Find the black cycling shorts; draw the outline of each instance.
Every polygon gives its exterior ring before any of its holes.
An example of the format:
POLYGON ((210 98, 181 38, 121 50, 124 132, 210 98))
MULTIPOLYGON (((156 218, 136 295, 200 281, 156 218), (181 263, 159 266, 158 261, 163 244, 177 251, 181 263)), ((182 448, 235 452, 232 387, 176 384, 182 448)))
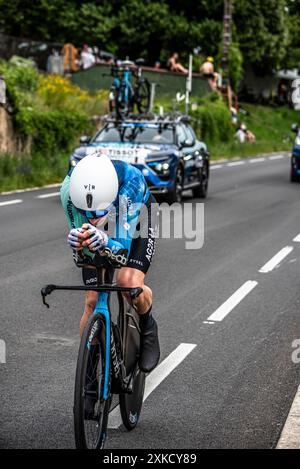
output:
MULTIPOLYGON (((158 205, 152 194, 151 194, 148 201, 145 206, 145 208, 141 213, 136 228, 136 233, 140 236, 134 236, 131 245, 130 253, 129 254, 126 267, 133 268, 141 271, 146 274, 151 264, 156 248, 156 241, 158 230, 158 205)), ((97 285, 97 275, 95 269, 87 268, 83 267, 82 272, 83 280, 85 285, 97 285)))

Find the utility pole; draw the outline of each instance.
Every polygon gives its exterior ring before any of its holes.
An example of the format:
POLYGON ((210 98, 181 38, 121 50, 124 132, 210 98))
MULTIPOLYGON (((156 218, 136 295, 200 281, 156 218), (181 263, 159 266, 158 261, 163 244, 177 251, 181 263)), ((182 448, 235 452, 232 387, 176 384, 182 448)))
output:
POLYGON ((231 108, 231 92, 229 76, 229 55, 232 36, 232 18, 233 4, 233 0, 224 0, 223 28, 223 46, 221 63, 222 71, 222 82, 223 94, 225 95, 231 108))
POLYGON ((191 54, 189 54, 189 62, 188 75, 186 81, 186 89, 185 108, 185 112, 188 116, 189 113, 190 101, 190 94, 192 91, 192 73, 193 59, 193 55, 191 54))

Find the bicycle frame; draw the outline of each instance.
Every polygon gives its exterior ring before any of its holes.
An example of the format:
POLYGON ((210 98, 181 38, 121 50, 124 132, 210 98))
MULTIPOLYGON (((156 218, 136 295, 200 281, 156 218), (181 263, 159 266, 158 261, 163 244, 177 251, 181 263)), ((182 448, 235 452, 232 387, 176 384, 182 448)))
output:
POLYGON ((122 77, 118 76, 114 78, 114 85, 117 90, 121 90, 122 92, 122 86, 124 86, 124 95, 120 93, 119 99, 121 103, 123 101, 127 104, 129 101, 129 91, 130 87, 133 94, 132 84, 131 86, 130 78, 132 73, 130 69, 126 69, 122 71, 122 77))
MULTIPOLYGON (((110 363, 111 341, 111 315, 108 302, 109 298, 109 293, 105 292, 99 292, 98 296, 98 300, 93 314, 95 315, 99 314, 104 317, 105 325, 105 336, 106 341, 105 358, 105 369, 104 384, 103 399, 107 400, 109 396, 109 377, 110 363)), ((86 347, 90 347, 90 342, 88 342, 86 347)))
MULTIPOLYGON (((55 290, 88 291, 98 291, 98 300, 93 314, 96 315, 98 314, 102 316, 105 322, 106 329, 105 333, 106 339, 105 362, 104 390, 103 395, 103 399, 106 400, 109 398, 109 377, 110 365, 111 351, 115 345, 114 337, 112 332, 111 323, 111 314, 109 304, 109 300, 110 292, 117 292, 119 304, 120 307, 120 293, 129 293, 132 299, 136 298, 143 290, 140 288, 129 288, 119 287, 109 284, 102 283, 99 285, 90 287, 84 286, 66 286, 48 285, 41 290, 41 294, 43 299, 43 303, 49 308, 49 304, 46 303, 45 298, 55 290)), ((101 278, 99 275, 101 272, 102 276, 102 281, 104 280, 105 270, 98 270, 98 278, 101 278)), ((90 347, 91 343, 88 340, 87 347, 90 347)))

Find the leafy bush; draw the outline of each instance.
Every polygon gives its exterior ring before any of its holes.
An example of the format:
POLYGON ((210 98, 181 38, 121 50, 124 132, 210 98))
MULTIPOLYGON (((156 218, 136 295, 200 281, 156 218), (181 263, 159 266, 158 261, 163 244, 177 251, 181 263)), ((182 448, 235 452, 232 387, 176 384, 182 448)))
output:
POLYGON ((20 91, 27 92, 34 92, 37 90, 39 81, 39 74, 33 62, 30 60, 15 56, 13 56, 9 62, 1 61, 0 64, 0 71, 4 74, 6 82, 8 87, 12 87, 16 88, 20 91))
POLYGON ((32 62, 18 57, 14 57, 8 62, 0 61, 0 72, 4 74, 7 85, 8 98, 13 110, 13 117, 16 130, 24 140, 30 141, 32 153, 39 152, 48 155, 63 151, 70 151, 74 145, 76 137, 82 132, 89 133, 93 131, 89 118, 94 114, 103 114, 107 100, 107 92, 100 91, 94 96, 74 85, 66 78, 60 76, 52 75, 46 77, 39 75, 32 62))
POLYGON ((39 98, 43 101, 44 104, 53 109, 67 109, 71 111, 77 111, 78 109, 90 115, 93 114, 103 114, 105 110, 108 99, 108 91, 99 90, 96 95, 92 95, 78 86, 71 83, 71 82, 68 78, 56 75, 49 75, 47 76, 41 76, 39 81, 38 94, 39 98))
POLYGON ((76 140, 81 133, 93 133, 94 129, 90 119, 94 114, 101 115, 106 110, 107 92, 100 91, 94 96, 74 85, 68 79, 58 76, 51 75, 47 77, 39 75, 32 62, 15 56, 8 62, 0 61, 0 73, 5 76, 9 104, 12 109, 12 116, 16 132, 23 142, 23 147, 27 149, 20 155, 0 156, 0 190, 6 190, 35 185, 39 185, 60 180, 68 168, 68 160, 67 156, 76 144, 76 140))
POLYGON ((229 110, 221 98, 219 98, 217 94, 213 94, 209 97, 200 101, 196 110, 191 113, 197 123, 195 127, 199 137, 209 143, 223 142, 227 142, 233 138, 233 129, 231 123, 231 118, 229 110))
POLYGON ((77 136, 91 127, 87 116, 78 112, 64 111, 60 110, 45 112, 30 108, 24 108, 17 114, 16 119, 19 131, 25 136, 32 138, 32 152, 40 152, 49 155, 64 151, 70 151, 74 144, 77 136))

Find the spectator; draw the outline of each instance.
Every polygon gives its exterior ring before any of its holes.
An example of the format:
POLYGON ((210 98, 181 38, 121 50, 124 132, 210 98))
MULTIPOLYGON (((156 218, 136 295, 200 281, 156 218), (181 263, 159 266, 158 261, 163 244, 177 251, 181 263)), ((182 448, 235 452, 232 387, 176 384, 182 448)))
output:
POLYGON ((244 143, 248 141, 249 142, 254 142, 256 139, 255 135, 250 131, 249 131, 244 123, 241 123, 241 124, 235 135, 235 137, 239 143, 244 143))
POLYGON ((89 68, 95 65, 96 61, 95 57, 92 52, 92 49, 87 46, 89 45, 85 44, 83 47, 81 54, 81 65, 84 70, 89 68))
POLYGON ((249 142, 254 142, 256 139, 255 135, 250 130, 246 130, 246 140, 249 142))
POLYGON ((170 70, 170 71, 182 73, 187 74, 188 72, 188 70, 179 63, 177 61, 179 57, 178 53, 176 52, 174 52, 168 61, 168 67, 170 70))
MULTIPOLYGON (((77 71, 79 67, 78 64, 78 51, 73 44, 69 43, 68 43, 63 46, 61 53, 63 57, 63 64, 64 70, 66 73, 73 72, 77 71)), ((50 64, 49 67, 51 66, 50 64)))
POLYGON ((63 75, 64 73, 64 63, 63 56, 59 54, 59 52, 55 50, 53 50, 51 55, 48 57, 47 62, 47 72, 51 74, 56 74, 63 75))
POLYGON ((157 60, 156 62, 155 60, 154 69, 159 70, 161 68, 161 64, 159 60, 157 60))
POLYGON ((237 125, 238 121, 238 112, 236 107, 234 106, 233 105, 230 109, 231 115, 231 121, 233 125, 237 125))
POLYGON ((287 104, 288 100, 288 89, 287 82, 283 79, 279 81, 277 93, 278 95, 278 103, 279 105, 283 105, 287 104))
POLYGON ((0 103, 1 105, 5 105, 6 103, 6 85, 5 80, 3 76, 0 76, 0 103))
POLYGON ((219 75, 214 69, 214 61, 213 57, 207 57, 206 61, 204 62, 200 68, 200 73, 203 77, 207 79, 208 83, 212 90, 217 91, 218 85, 219 75))
POLYGON ((245 143, 246 141, 246 129, 247 131, 245 124, 241 123, 241 124, 238 129, 235 135, 235 137, 239 144, 240 143, 245 143))

